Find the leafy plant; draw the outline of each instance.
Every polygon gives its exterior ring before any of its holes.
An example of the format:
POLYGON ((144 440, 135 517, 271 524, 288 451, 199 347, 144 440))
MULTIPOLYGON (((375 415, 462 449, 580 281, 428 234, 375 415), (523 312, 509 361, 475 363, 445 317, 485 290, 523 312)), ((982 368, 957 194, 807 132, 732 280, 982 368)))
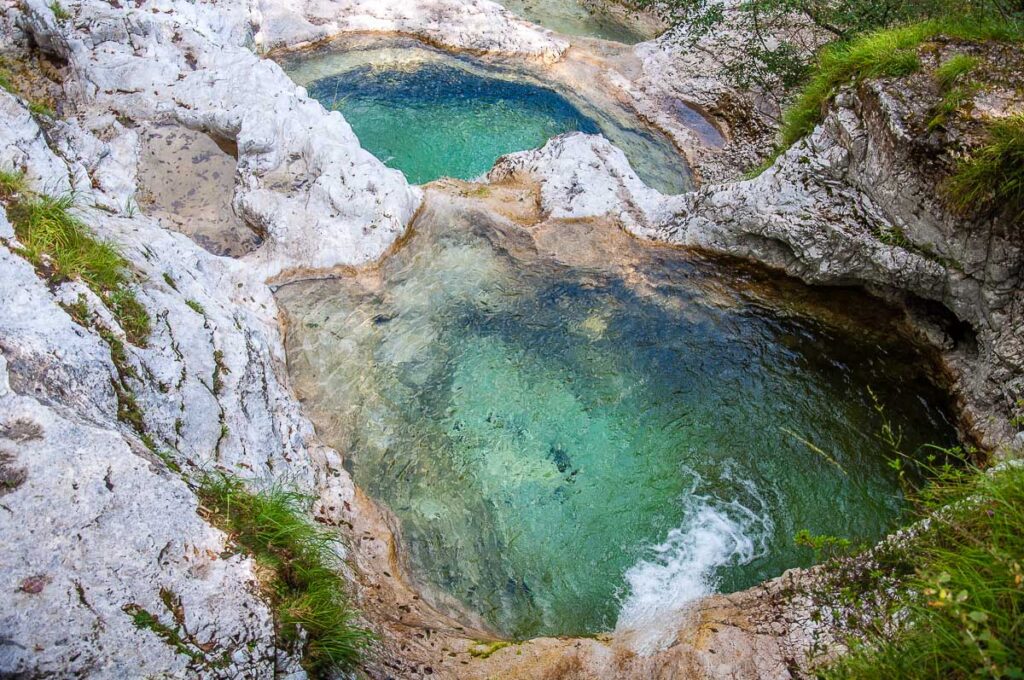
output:
POLYGON ((815 561, 819 562, 848 555, 856 549, 853 543, 850 539, 829 535, 823 535, 813 534, 809 529, 802 529, 794 535, 794 543, 798 546, 809 548, 815 552, 815 561))

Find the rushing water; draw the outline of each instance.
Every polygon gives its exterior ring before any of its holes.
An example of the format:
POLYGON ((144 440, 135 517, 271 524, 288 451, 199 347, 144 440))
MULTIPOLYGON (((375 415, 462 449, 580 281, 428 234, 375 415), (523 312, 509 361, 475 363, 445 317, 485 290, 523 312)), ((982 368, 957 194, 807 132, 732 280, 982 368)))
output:
POLYGON ((289 317, 288 362, 296 388, 324 437, 345 453, 358 483, 400 517, 414 578, 453 597, 508 635, 585 634, 613 628, 654 630, 673 610, 714 589, 734 591, 808 562, 812 556, 792 540, 798 529, 868 540, 883 536, 901 510, 901 497, 881 439, 879 407, 900 431, 908 453, 925 442, 948 443, 952 435, 939 394, 917 367, 927 364, 893 329, 891 320, 871 299, 837 289, 824 294, 734 263, 722 264, 670 248, 646 247, 614 231, 581 223, 527 230, 493 223, 484 215, 452 209, 434 197, 418 220, 411 241, 379 268, 335 280, 294 284, 278 291, 289 317))
POLYGON ((486 173, 501 155, 540 147, 550 138, 569 131, 600 133, 622 149, 640 178, 663 193, 676 194, 693 188, 689 167, 669 139, 659 132, 644 127, 637 121, 630 125, 568 92, 556 92, 523 72, 470 58, 448 55, 408 39, 383 40, 378 38, 363 43, 357 38, 350 43, 282 57, 282 65, 289 75, 327 108, 341 111, 364 147, 388 165, 403 171, 411 183, 421 184, 444 176, 470 180, 486 173))
POLYGON ((657 32, 630 18, 628 11, 616 12, 602 0, 501 0, 499 4, 518 15, 552 30, 568 35, 587 36, 629 44, 635 44, 656 37, 657 32))

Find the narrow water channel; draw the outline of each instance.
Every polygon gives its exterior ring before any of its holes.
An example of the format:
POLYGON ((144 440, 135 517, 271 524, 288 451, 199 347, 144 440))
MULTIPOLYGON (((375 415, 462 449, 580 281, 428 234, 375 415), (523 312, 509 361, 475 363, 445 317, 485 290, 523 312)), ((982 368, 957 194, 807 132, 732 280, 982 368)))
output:
POLYGON ((815 290, 742 264, 639 243, 606 224, 550 224, 533 230, 512 225, 432 192, 407 244, 378 268, 331 280, 293 284, 280 289, 277 296, 288 317, 287 349, 293 385, 324 438, 343 452, 358 484, 399 516, 413 576, 426 590, 451 595, 502 633, 517 637, 590 634, 619 627, 650 626, 703 593, 740 590, 814 558, 792 538, 800 529, 874 542, 892 527, 902 508, 900 488, 888 462, 894 451, 879 434, 887 421, 901 434, 900 451, 912 455, 921 445, 954 440, 941 393, 922 371, 928 363, 897 330, 895 319, 877 300, 847 290, 815 290))

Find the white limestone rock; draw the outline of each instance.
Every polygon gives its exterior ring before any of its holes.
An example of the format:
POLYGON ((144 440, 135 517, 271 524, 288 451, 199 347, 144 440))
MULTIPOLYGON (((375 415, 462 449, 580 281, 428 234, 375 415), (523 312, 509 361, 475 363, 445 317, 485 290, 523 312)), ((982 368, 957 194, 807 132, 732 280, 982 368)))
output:
POLYGON ((303 0, 296 2, 281 0, 260 0, 257 5, 259 21, 254 40, 259 48, 269 50, 281 47, 295 47, 327 39, 344 32, 371 31, 375 32, 409 34, 447 48, 537 59, 546 62, 556 62, 569 47, 569 42, 547 30, 519 18, 492 0, 420 0, 413 2, 389 2, 382 0, 303 0))
MULTIPOLYGON (((133 375, 122 375, 97 327, 124 337, 102 302, 82 284, 70 282, 51 290, 26 261, 0 245, 0 351, 3 365, 0 404, 0 450, 11 455, 3 464, 25 480, 3 499, 5 549, 0 568, 0 621, 9 643, 0 647, 0 674, 68 672, 98 677, 131 677, 143 675, 261 677, 273 675, 275 658, 282 673, 302 673, 283 650, 275 650, 271 614, 256 594, 251 564, 242 558, 221 559, 225 537, 198 518, 194 495, 142 442, 139 432, 120 418, 117 386, 132 393, 144 416, 145 432, 158 452, 176 461, 188 475, 219 467, 261 485, 282 479, 341 505, 355 493, 336 453, 321 446, 283 382, 284 360, 274 301, 257 268, 238 261, 215 257, 182 235, 166 231, 144 215, 113 214, 90 206, 92 199, 117 197, 123 183, 111 182, 81 196, 75 213, 98 237, 115 242, 136 271, 139 298, 152 316, 154 331, 145 348, 125 344, 125 365, 133 375), (136 605, 182 636, 187 653, 168 645, 167 636, 132 624, 136 605), (75 303, 81 295, 92 312, 89 327, 80 326, 58 305, 75 303), (41 432, 24 441, 22 420, 41 432), (168 596, 182 605, 165 606, 168 596)), ((31 188, 41 192, 54 185, 69 186, 70 169, 93 168, 108 150, 130 148, 132 133, 126 129, 103 143, 82 125, 61 138, 72 155, 71 168, 51 151, 25 108, 16 103, 0 113, 0 157, 28 159, 45 173, 26 167, 31 188)), ((112 177, 132 177, 128 162, 133 153, 109 154, 112 177)))
POLYGON ((545 216, 556 219, 574 219, 613 216, 634 230, 643 231, 650 224, 658 224, 670 217, 674 198, 665 196, 645 184, 634 172, 623 152, 602 136, 573 132, 550 139, 542 148, 507 155, 499 159, 486 178, 489 182, 528 179, 540 186, 541 208, 545 216))
POLYGON ((29 265, 0 247, 0 450, 4 478, 17 480, 2 498, 4 549, 0 558, 0 620, 5 639, 0 648, 0 674, 53 674, 119 678, 165 673, 228 677, 238 674, 272 675, 276 656, 271 612, 256 595, 251 561, 238 556, 223 559, 225 536, 199 519, 193 494, 135 439, 116 429, 116 403, 109 384, 115 371, 105 344, 79 327, 50 298, 46 288, 29 265), (184 654, 158 632, 132 622, 140 607, 183 638, 184 654))
POLYGON ((54 53, 68 61, 73 77, 69 86, 81 107, 121 112, 136 120, 170 120, 236 143, 238 150, 235 207, 244 219, 267 238, 263 247, 249 257, 265 279, 291 270, 364 264, 379 258, 402 233, 421 201, 421 192, 360 147, 351 129, 338 112, 329 112, 299 89, 275 63, 261 59, 246 46, 248 21, 239 4, 198 5, 181 0, 120 9, 101 2, 84 2, 71 7, 74 19, 54 23, 51 10, 39 0, 26 2, 22 24, 40 45, 51 46, 54 53))

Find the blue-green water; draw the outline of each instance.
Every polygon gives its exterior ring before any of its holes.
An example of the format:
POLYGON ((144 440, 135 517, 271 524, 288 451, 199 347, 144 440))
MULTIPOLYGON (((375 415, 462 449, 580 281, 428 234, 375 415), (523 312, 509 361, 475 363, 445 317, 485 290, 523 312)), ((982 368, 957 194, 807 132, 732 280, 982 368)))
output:
POLYGON ((508 635, 587 634, 616 627, 653 629, 686 603, 710 591, 742 589, 813 558, 792 540, 799 529, 873 541, 888 531, 901 509, 901 498, 880 433, 879 406, 903 435, 903 450, 953 440, 941 397, 918 367, 926 364, 872 299, 840 290, 818 292, 755 270, 666 248, 652 248, 584 224, 560 225, 531 233, 430 201, 410 242, 379 269, 337 280, 289 285, 278 292, 289 317, 289 366, 295 386, 323 436, 345 454, 359 484, 399 516, 415 579, 453 596, 508 635))
POLYGON ((600 131, 597 125, 554 91, 517 82, 483 77, 442 64, 422 64, 412 69, 383 69, 365 66, 318 80, 308 86, 308 93, 329 108, 338 108, 352 126, 363 147, 390 166, 402 170, 411 183, 421 184, 446 176, 471 180, 486 173, 500 156, 513 152, 540 147, 550 138, 566 132, 579 131, 594 134, 600 131))
MULTIPOLYGON (((568 132, 601 133, 622 150, 641 179, 665 194, 678 194, 693 188, 692 174, 683 156, 664 134, 644 126, 627 112, 600 109, 576 94, 544 87, 537 77, 504 65, 463 56, 450 55, 409 39, 383 39, 363 36, 348 42, 281 57, 282 66, 291 77, 327 108, 341 111, 363 146, 390 167, 401 170, 412 183, 423 184, 445 176, 471 180, 488 172, 500 155, 542 147, 551 137, 568 132)), ((616 109, 617 104, 605 101, 606 108, 616 109)))

